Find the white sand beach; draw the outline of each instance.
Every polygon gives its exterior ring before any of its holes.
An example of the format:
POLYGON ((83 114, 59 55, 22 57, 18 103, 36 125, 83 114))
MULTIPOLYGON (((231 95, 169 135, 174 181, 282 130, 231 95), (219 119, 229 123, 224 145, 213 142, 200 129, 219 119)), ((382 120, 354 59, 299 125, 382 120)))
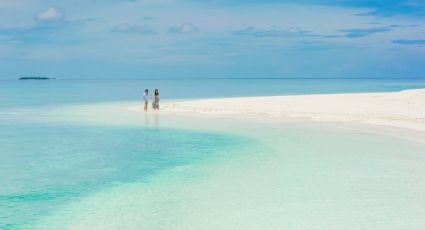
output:
POLYGON ((216 115, 237 115, 248 116, 253 115, 268 116, 280 118, 308 118, 312 120, 325 121, 360 121, 368 123, 425 131, 425 89, 418 89, 416 90, 407 90, 399 92, 377 93, 328 94, 287 96, 275 96, 232 98, 197 100, 190 100, 165 104, 162 109, 166 111, 198 113, 216 115))

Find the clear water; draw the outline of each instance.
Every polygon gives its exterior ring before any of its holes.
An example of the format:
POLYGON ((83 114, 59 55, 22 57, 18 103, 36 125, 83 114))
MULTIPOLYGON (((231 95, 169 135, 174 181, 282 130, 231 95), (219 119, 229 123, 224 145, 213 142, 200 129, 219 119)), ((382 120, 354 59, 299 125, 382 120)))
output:
POLYGON ((9 227, 18 227, 42 217, 59 206, 101 189, 116 185, 120 183, 142 182, 162 170, 205 160, 216 157, 228 148, 234 148, 243 143, 243 138, 227 135, 177 130, 164 128, 156 129, 137 127, 96 127, 56 124, 33 124, 25 122, 9 123, 0 122, 0 176, 0 228, 9 227))
POLYGON ((114 108, 115 104, 105 104, 96 108, 95 103, 138 99, 144 88, 160 87, 162 97, 167 99, 320 93, 392 91, 425 87, 425 80, 281 79, 228 79, 211 79, 207 80, 119 80, 0 81, 0 229, 104 229, 108 227, 126 229, 143 228, 160 229, 234 229, 238 226, 247 229, 282 229, 277 226, 293 229, 309 229, 308 222, 320 229, 332 226, 336 229, 387 229, 391 227, 402 229, 424 229, 425 224, 422 217, 425 212, 425 200, 421 194, 425 193, 424 145, 400 139, 324 126, 297 124, 247 123, 223 119, 184 118, 129 112, 105 113, 101 106, 114 108), (82 104, 87 106, 73 106, 69 104, 82 104))

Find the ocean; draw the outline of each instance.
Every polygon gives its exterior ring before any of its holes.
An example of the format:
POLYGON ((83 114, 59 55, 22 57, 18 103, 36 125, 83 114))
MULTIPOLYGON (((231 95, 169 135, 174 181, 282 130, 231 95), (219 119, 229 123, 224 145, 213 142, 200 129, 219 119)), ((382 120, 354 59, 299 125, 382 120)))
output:
POLYGON ((373 132, 367 129, 331 124, 299 121, 276 123, 261 120, 255 122, 233 118, 193 116, 189 117, 151 112, 147 114, 125 109, 138 104, 145 88, 161 90, 161 102, 188 99, 250 96, 395 91, 425 87, 425 80, 379 79, 175 79, 171 80, 60 80, 38 81, 0 81, 0 229, 286 229, 425 229, 425 213, 424 144, 382 132, 373 132))

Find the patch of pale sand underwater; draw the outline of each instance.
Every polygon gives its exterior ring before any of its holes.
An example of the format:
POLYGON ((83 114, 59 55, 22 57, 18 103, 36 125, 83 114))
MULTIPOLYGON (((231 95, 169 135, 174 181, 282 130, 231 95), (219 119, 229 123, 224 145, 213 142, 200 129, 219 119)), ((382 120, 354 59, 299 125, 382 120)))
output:
MULTIPOLYGON (((302 122, 285 122, 256 119, 234 119, 227 117, 180 116, 172 113, 138 113, 116 112, 122 110, 98 107, 95 112, 79 110, 78 117, 69 110, 63 110, 59 113, 50 113, 56 121, 86 122, 92 125, 145 125, 155 127, 175 127, 210 130, 214 132, 231 132, 254 139, 259 144, 254 148, 229 150, 229 158, 171 169, 158 174, 146 183, 123 184, 91 195, 40 221, 38 227, 42 229, 425 229, 425 177, 425 145, 419 142, 381 134, 379 130, 368 130, 356 125, 350 125, 339 128, 329 124, 302 122), (62 117, 63 111, 69 118, 62 117)), ((418 133, 412 136, 423 135, 418 133)))

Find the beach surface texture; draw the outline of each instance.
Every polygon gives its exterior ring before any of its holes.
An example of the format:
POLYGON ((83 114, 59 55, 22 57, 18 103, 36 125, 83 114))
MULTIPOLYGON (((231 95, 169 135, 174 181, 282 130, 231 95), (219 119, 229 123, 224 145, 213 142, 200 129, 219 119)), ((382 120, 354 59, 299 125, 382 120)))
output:
POLYGON ((164 106, 164 110, 176 112, 187 112, 217 115, 264 115, 273 117, 290 118, 307 118, 320 121, 360 121, 373 124, 412 129, 420 131, 425 131, 425 89, 418 89, 414 90, 406 90, 398 92, 380 93, 325 94, 311 95, 279 96, 251 97, 195 100, 169 103, 164 106))

